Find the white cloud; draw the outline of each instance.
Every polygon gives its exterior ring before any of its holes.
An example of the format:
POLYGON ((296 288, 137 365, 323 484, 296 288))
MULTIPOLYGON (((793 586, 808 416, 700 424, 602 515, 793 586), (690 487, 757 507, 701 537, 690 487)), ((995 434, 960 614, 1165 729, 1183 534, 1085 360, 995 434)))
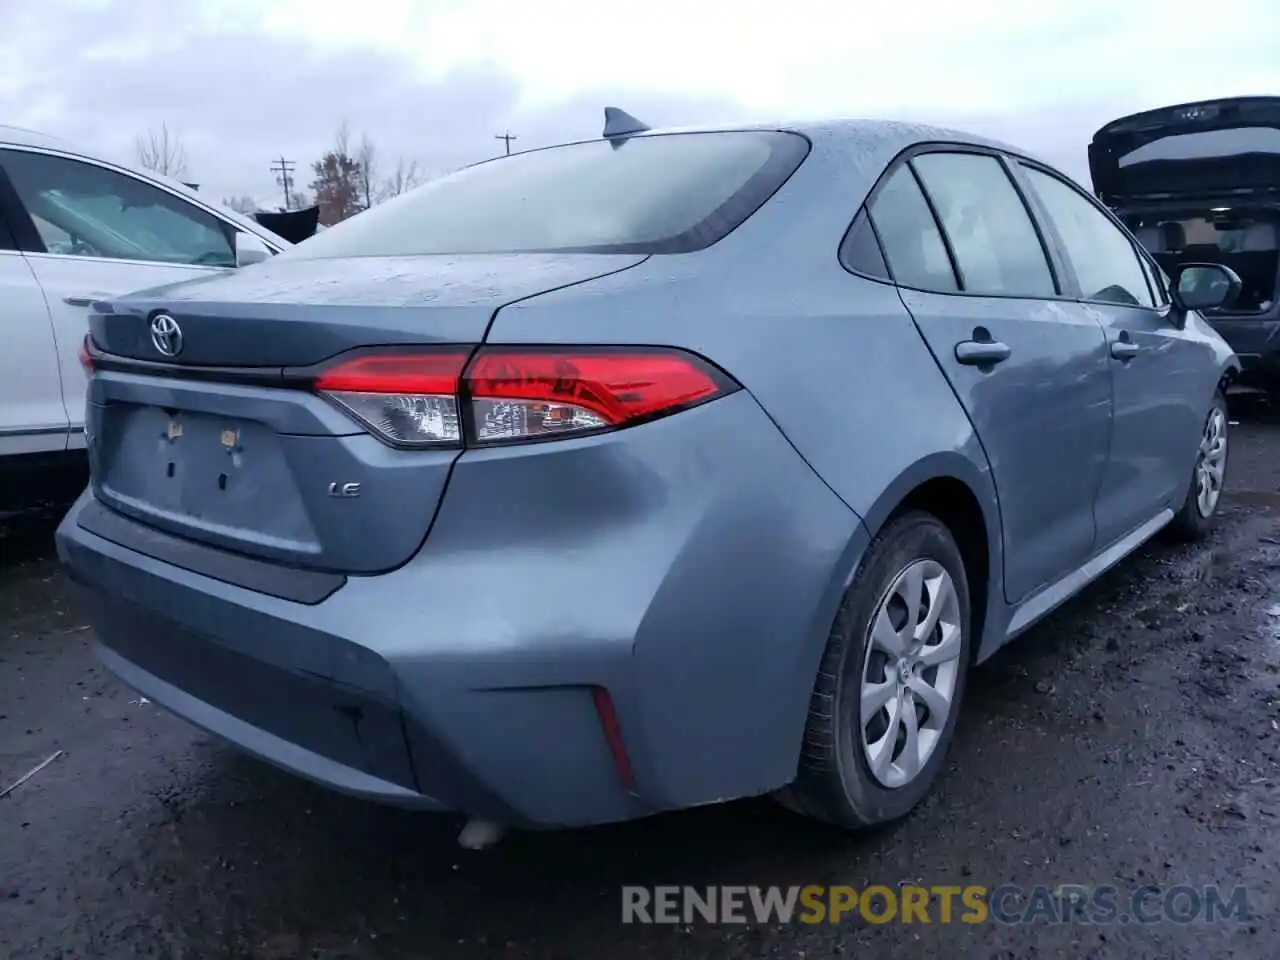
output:
POLYGON ((1114 97, 1136 103, 1163 103, 1221 93, 1274 88, 1280 76, 1280 6, 1272 0, 1231 0, 1214 8, 1213 26, 1224 39, 1216 43, 1204 27, 1204 6, 1181 0, 1073 0, 1039 5, 1021 0, 909 0, 882 7, 839 0, 742 0, 730 5, 721 0, 451 0, 364 0, 354 21, 348 5, 307 0, 209 0, 223 15, 255 18, 265 29, 326 44, 379 46, 414 57, 424 72, 437 77, 461 66, 491 62, 515 74, 530 102, 553 101, 588 87, 619 85, 732 99, 769 113, 836 114, 891 108, 941 108, 953 113, 1033 108, 1037 105, 1114 97))
POLYGON ((1064 0, 1046 5, 1012 0, 905 0, 879 8, 842 0, 739 0, 529 0, 271 0, 187 0, 180 10, 171 0, 46 0, 0 9, 0 33, 18 57, 0 77, 9 120, 127 150, 137 132, 162 120, 187 135, 195 176, 224 192, 271 194, 268 160, 283 151, 303 162, 321 152, 341 117, 375 134, 385 154, 411 153, 430 166, 450 166, 495 153, 493 135, 511 126, 522 146, 597 133, 603 104, 616 101, 654 124, 754 117, 911 116, 987 132, 1041 153, 1084 177, 1084 146, 1096 126, 1123 113, 1178 101, 1280 90, 1280 4, 1272 0, 1227 0, 1215 6, 1207 26, 1204 7, 1186 0, 1064 0))

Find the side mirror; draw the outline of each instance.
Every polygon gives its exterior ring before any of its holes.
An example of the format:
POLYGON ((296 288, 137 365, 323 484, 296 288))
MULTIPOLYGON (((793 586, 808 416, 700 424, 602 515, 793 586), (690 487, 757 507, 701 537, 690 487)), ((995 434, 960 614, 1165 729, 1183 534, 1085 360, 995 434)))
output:
POLYGON ((1224 265, 1200 263, 1189 263, 1179 266, 1173 278, 1172 299, 1175 307, 1183 313, 1217 308, 1232 305, 1241 291, 1242 281, 1234 271, 1224 265))
POLYGON ((237 232, 235 239, 235 258, 237 267, 242 267, 266 260, 271 256, 271 252, 264 242, 257 236, 246 232, 237 232))

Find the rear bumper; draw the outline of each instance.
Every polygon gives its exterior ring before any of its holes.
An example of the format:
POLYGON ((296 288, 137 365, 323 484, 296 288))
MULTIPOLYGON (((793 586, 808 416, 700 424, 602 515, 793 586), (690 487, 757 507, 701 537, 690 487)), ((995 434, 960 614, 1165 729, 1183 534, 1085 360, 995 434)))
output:
POLYGON ((798 457, 747 394, 741 393, 662 421, 612 435, 521 449, 474 451, 460 457, 427 544, 409 564, 382 577, 355 577, 320 603, 302 604, 213 578, 109 541, 79 525, 88 495, 65 517, 57 536, 59 553, 75 581, 83 586, 104 661, 122 679, 177 714, 274 764, 337 790, 397 805, 460 812, 521 825, 572 826, 613 821, 776 789, 794 776, 813 679, 845 579, 867 542, 862 525, 798 457), (634 782, 626 785, 597 711, 596 690, 609 694, 634 782))

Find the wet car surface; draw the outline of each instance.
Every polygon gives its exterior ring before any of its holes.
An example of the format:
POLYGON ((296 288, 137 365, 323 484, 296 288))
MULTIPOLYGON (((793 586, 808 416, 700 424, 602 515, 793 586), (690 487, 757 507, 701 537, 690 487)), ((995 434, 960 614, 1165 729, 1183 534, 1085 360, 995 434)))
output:
POLYGON ((587 831, 514 834, 479 854, 456 846, 457 819, 388 809, 331 794, 253 761, 159 710, 118 683, 93 659, 92 638, 51 549, 52 523, 22 525, 0 538, 0 791, 56 753, 56 758, 0 800, 0 957, 312 957, 725 958, 853 956, 869 950, 879 957, 1274 957, 1280 925, 1280 567, 1280 414, 1256 401, 1233 401, 1234 429, 1227 498, 1212 538, 1189 548, 1153 542, 971 676, 958 735, 939 787, 916 814, 892 829, 846 837, 761 799, 587 831), (908 885, 1115 885, 1122 890, 1182 884, 1248 888, 1249 915, 1217 924, 1001 925, 870 923, 856 916, 837 924, 623 926, 622 885, 908 885))

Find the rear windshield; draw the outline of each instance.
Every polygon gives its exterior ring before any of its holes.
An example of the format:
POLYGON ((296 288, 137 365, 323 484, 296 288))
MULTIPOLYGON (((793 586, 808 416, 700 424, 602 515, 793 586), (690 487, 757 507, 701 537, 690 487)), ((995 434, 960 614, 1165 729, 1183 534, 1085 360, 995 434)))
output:
POLYGON ((431 182, 325 230, 278 256, 300 258, 530 252, 675 253, 700 249, 714 243, 741 224, 791 175, 808 152, 808 141, 799 135, 772 131, 735 131, 637 136, 615 146, 603 140, 537 150, 475 165, 431 182))

